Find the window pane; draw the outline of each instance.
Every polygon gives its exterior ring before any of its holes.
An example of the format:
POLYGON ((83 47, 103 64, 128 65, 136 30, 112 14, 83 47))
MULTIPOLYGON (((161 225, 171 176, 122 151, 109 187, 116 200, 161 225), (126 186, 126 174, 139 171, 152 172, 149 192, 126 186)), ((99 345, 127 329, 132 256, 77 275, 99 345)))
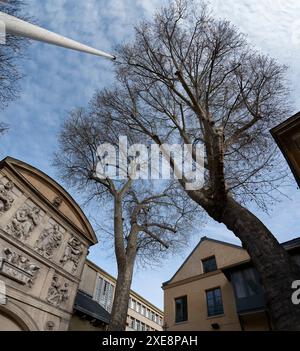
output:
POLYGON ((139 303, 137 303, 137 304, 136 310, 139 314, 141 309, 141 304, 139 303))
POLYGON ((136 330, 138 330, 139 331, 141 326, 140 321, 136 320, 136 330))
POLYGON ((206 291, 207 306, 208 316, 212 316, 222 314, 224 313, 223 305, 222 301, 221 290, 220 288, 216 288, 216 289, 208 291, 206 291))
POLYGON ((248 268, 243 270, 235 272, 232 273, 232 281, 235 288, 237 298, 244 298, 248 296, 251 296, 256 295, 260 293, 260 284, 258 280, 258 277, 255 273, 254 269, 252 268, 248 268))
POLYGON ((244 273, 245 282, 246 282, 248 288, 248 292, 249 296, 255 295, 259 293, 259 283, 256 275, 253 268, 247 268, 249 269, 245 269, 243 273, 244 273))
POLYGON ((111 312, 112 304, 113 303, 114 287, 112 284, 101 277, 99 277, 97 281, 97 284, 95 298, 99 304, 105 308, 108 312, 111 312))
POLYGON ((233 272, 232 275, 232 281, 234 285, 236 292, 237 298, 243 298, 247 296, 247 293, 245 283, 243 277, 243 275, 241 271, 237 271, 239 272, 233 272))
POLYGON ((179 322, 186 321, 187 319, 187 296, 183 296, 185 297, 182 297, 175 299, 175 322, 179 322))
POLYGON ((215 256, 213 256, 207 259, 203 260, 202 259, 203 271, 205 273, 211 272, 217 270, 217 266, 215 256))

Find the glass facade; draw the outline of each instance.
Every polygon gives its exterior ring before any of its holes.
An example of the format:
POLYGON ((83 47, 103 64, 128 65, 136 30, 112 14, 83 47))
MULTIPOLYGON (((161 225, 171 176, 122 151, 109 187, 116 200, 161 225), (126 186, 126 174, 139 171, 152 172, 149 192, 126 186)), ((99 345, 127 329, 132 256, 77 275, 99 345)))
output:
POLYGON ((97 302, 109 312, 111 312, 113 302, 114 290, 114 286, 109 282, 103 278, 99 276, 96 283, 96 287, 95 298, 97 302))

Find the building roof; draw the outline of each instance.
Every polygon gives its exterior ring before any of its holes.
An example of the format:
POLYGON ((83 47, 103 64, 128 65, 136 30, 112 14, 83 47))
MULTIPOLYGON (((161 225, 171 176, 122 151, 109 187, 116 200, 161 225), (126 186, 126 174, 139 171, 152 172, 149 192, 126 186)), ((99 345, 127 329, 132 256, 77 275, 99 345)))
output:
MULTIPOLYGON (((163 316, 164 316, 164 312, 156 306, 154 305, 135 291, 131 290, 130 293, 130 295, 141 301, 148 306, 163 316)), ((98 266, 93 262, 88 259, 86 259, 86 264, 90 265, 91 266, 96 270, 101 273, 109 279, 115 283, 116 283, 116 278, 98 266)))
POLYGON ((270 132, 282 153, 286 160, 292 172, 299 187, 300 187, 300 163, 299 165, 300 157, 300 152, 295 137, 299 138, 300 122, 300 111, 294 115, 270 130, 270 132))
POLYGON ((234 244, 219 240, 204 236, 202 236, 199 242, 187 257, 184 261, 171 278, 167 281, 162 283, 162 286, 164 286, 171 282, 173 279, 181 269, 186 263, 193 254, 204 241, 209 241, 220 244, 229 246, 240 249, 244 250, 242 247, 242 246, 234 244))
POLYGON ((299 237, 292 239, 288 241, 282 243, 281 245, 287 250, 292 250, 298 248, 300 248, 300 237, 299 237))
POLYGON ((79 290, 78 291, 75 299, 74 308, 75 310, 79 311, 92 318, 105 323, 108 324, 110 320, 110 313, 103 308, 97 301, 93 300, 91 296, 79 290))
MULTIPOLYGON (((210 238, 209 238, 205 236, 201 238, 199 242, 189 255, 184 261, 179 268, 171 278, 167 281, 162 284, 162 286, 164 286, 170 283, 176 275, 185 264, 188 260, 201 244, 204 241, 209 241, 218 243, 223 245, 227 245, 244 250, 246 250, 241 246, 237 245, 218 240, 210 238)), ((291 250, 300 249, 300 237, 298 237, 282 243, 281 244, 285 249, 289 251, 291 250)), ((237 267, 244 266, 251 264, 251 259, 243 261, 222 268, 222 271, 226 272, 230 270, 230 271, 236 269, 237 267)))

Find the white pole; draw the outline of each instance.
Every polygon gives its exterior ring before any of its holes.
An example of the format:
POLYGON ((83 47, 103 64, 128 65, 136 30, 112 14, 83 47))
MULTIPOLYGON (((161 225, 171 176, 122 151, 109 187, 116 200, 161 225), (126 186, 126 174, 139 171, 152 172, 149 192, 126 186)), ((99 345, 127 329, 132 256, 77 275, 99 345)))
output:
POLYGON ((20 36, 39 41, 54 45, 91 54, 108 58, 112 60, 116 60, 116 57, 112 55, 80 43, 71 39, 62 36, 50 31, 17 18, 13 16, 7 14, 0 11, 0 22, 4 23, 5 27, 6 33, 13 35, 20 36))

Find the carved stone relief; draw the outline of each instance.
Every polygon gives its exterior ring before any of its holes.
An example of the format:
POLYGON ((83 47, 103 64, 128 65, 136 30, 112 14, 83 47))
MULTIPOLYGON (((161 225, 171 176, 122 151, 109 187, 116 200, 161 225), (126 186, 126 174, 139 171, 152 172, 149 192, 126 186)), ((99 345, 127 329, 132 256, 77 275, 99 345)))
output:
POLYGON ((27 204, 20 209, 16 213, 9 224, 7 226, 7 231, 15 237, 20 240, 27 240, 30 235, 35 228, 39 224, 41 217, 41 211, 38 207, 34 206, 31 209, 27 204))
POLYGON ((69 297, 69 293, 68 289, 69 285, 67 282, 63 282, 59 280, 58 276, 55 274, 52 279, 51 285, 49 288, 46 300, 51 304, 57 307, 59 307, 67 301, 69 297))
POLYGON ((84 247, 80 240, 72 236, 69 240, 63 256, 60 262, 63 266, 69 261, 73 263, 72 272, 73 273, 75 273, 77 269, 79 262, 84 250, 84 247))
POLYGON ((58 196, 56 197, 55 197, 52 203, 53 203, 54 207, 58 208, 57 209, 61 206, 62 202, 62 198, 58 196))
POLYGON ((53 331, 55 326, 54 322, 52 321, 47 321, 45 325, 45 330, 48 331, 53 331))
POLYGON ((14 186, 13 182, 11 181, 4 183, 2 179, 0 179, 0 216, 5 212, 9 210, 11 207, 14 201, 14 199, 12 196, 12 190, 14 186))
POLYGON ((32 262, 26 257, 16 252, 9 248, 5 248, 3 251, 3 256, 0 260, 0 273, 14 280, 23 285, 26 285, 31 288, 33 285, 40 268, 32 262))
POLYGON ((63 234, 62 234, 60 226, 57 224, 53 224, 48 228, 43 230, 39 237, 39 238, 35 244, 35 250, 40 254, 46 258, 47 258, 51 260, 53 258, 53 254, 56 249, 61 245, 63 238, 63 234))

